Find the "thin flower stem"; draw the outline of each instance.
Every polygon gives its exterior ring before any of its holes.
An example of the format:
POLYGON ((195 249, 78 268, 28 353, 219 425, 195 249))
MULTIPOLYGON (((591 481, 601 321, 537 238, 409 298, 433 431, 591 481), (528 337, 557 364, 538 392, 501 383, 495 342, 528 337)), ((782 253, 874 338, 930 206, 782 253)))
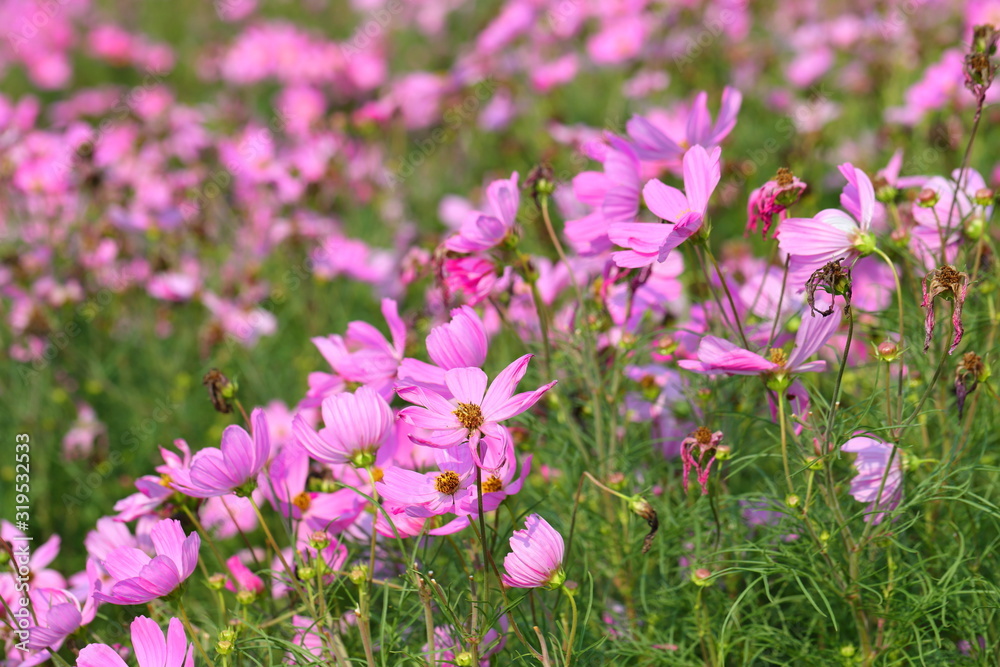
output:
POLYGON ((787 440, 787 429, 784 404, 785 400, 784 391, 776 392, 776 398, 778 406, 780 429, 782 459, 785 477, 788 489, 790 495, 795 495, 795 490, 791 475, 788 453, 787 440))
POLYGON ((202 645, 201 641, 191 623, 182 599, 178 599, 178 609, 180 613, 182 622, 193 642, 196 648, 201 655, 208 667, 214 667, 214 663, 210 658, 202 645))
POLYGON ((314 617, 316 613, 314 604, 311 599, 305 592, 297 578, 295 571, 291 568, 284 556, 283 552, 277 543, 258 505, 252 495, 248 495, 247 497, 255 513, 269 543, 270 543, 286 572, 293 587, 302 600, 305 601, 310 608, 314 617))
POLYGON ((564 595, 568 598, 571 608, 572 619, 570 632, 566 643, 564 660, 566 667, 570 667, 571 663, 572 654, 578 623, 578 612, 577 605, 574 598, 574 594, 563 586, 564 595))
POLYGON ((824 440, 828 452, 831 451, 831 447, 830 438, 832 434, 836 413, 839 408, 842 380, 846 369, 850 347, 852 342, 854 329, 854 321, 853 312, 849 309, 845 309, 845 315, 848 321, 848 331, 840 366, 836 379, 824 440))
MULTIPOLYGON (((787 280, 790 264, 790 255, 785 260, 781 287, 775 312, 775 316, 771 331, 769 335, 767 348, 771 347, 775 338, 779 322, 781 318, 781 308, 786 288, 787 280)), ((763 278, 760 284, 764 284, 763 278)))
MULTIPOLYGON (((899 327, 899 343, 901 349, 905 343, 904 332, 904 317, 903 294, 900 278, 895 265, 885 253, 876 247, 874 252, 880 256, 886 263, 889 267, 892 273, 896 290, 896 297, 898 309, 899 327)), ((897 405, 899 412, 897 421, 902 421, 903 399, 903 392, 904 388, 903 379, 904 365, 900 362, 898 371, 897 388, 897 405)), ((892 415, 890 414, 888 419, 892 420, 892 415)))
POLYGON ((714 268, 729 302, 734 320, 745 349, 749 349, 750 347, 742 326, 739 315, 736 308, 734 300, 730 291, 726 280, 722 273, 720 266, 711 249, 707 241, 704 244, 707 255, 714 268))

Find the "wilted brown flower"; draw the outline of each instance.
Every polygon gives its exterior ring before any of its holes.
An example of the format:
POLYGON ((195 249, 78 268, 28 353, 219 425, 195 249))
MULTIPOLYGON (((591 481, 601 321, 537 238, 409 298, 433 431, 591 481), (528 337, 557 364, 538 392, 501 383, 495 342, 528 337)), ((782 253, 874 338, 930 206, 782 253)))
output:
POLYGON ((852 277, 850 267, 843 267, 841 258, 828 263, 813 273, 805 284, 806 297, 812 313, 818 313, 824 317, 831 315, 835 309, 835 297, 839 295, 844 297, 845 303, 844 309, 845 315, 849 310, 851 305, 852 291, 852 277), (816 291, 821 288, 831 296, 831 302, 829 308, 825 310, 818 310, 815 305, 815 297, 816 291))
POLYGON ((208 389, 210 399, 215 409, 221 413, 227 414, 233 411, 229 401, 234 395, 235 386, 222 372, 215 368, 213 368, 205 374, 202 382, 208 389))
POLYGON ((965 400, 976 389, 981 378, 984 374, 985 366, 981 357, 974 352, 966 352, 956 370, 955 387, 959 417, 961 420, 963 412, 965 400))
POLYGON ((964 328, 962 322, 962 312, 969 285, 969 277, 966 273, 957 271, 953 266, 945 265, 931 271, 926 277, 922 285, 923 295, 921 306, 926 309, 925 326, 925 338, 924 351, 928 350, 932 338, 935 322, 934 299, 939 296, 953 301, 953 309, 952 320, 954 335, 948 354, 952 354, 961 341, 964 334, 964 328))

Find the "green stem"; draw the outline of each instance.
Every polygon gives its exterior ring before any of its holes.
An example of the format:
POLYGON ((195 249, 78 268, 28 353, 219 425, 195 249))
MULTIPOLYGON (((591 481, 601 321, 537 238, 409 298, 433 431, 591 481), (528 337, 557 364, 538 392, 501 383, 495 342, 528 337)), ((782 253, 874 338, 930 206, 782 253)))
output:
POLYGON ((782 458, 785 478, 790 496, 795 494, 794 486, 791 475, 788 453, 787 440, 787 428, 785 414, 785 398, 784 391, 776 392, 776 399, 778 403, 779 420, 780 426, 781 448, 782 458))
POLYGON ((565 656, 565 663, 566 667, 570 667, 573 647, 575 642, 575 638, 578 624, 578 609, 574 597, 574 593, 570 591, 563 586, 562 589, 565 595, 568 599, 571 607, 572 621, 570 631, 566 645, 565 656))
POLYGON ((181 617, 182 622, 196 648, 208 666, 209 667, 214 667, 214 664, 206 652, 199 637, 196 633, 191 623, 182 600, 178 599, 178 607, 181 617))

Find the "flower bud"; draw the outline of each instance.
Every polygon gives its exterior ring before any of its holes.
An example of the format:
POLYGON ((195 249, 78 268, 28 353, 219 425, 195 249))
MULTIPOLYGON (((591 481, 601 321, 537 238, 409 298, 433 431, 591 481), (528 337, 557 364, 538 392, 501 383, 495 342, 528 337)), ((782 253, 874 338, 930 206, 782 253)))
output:
POLYGON ((918 195, 916 202, 918 206, 925 208, 930 208, 936 205, 939 200, 939 196, 938 192, 930 188, 923 188, 918 195))
POLYGON ((732 456, 732 451, 730 445, 721 444, 716 447, 715 456, 716 460, 722 461, 729 460, 732 456))
POLYGON ((973 199, 975 203, 981 206, 988 206, 993 204, 995 199, 995 193, 993 189, 989 188, 980 188, 974 194, 973 199))
POLYGON ((237 602, 243 605, 249 605, 253 603, 256 598, 256 594, 252 591, 248 590, 243 590, 238 592, 236 596, 237 602))
POLYGON ((986 229, 986 222, 982 215, 974 214, 967 219, 964 224, 964 233, 967 238, 973 241, 979 240, 983 235, 986 229))
POLYGON ((875 349, 875 355, 877 359, 890 363, 898 359, 901 355, 901 349, 897 342, 890 339, 887 339, 878 344, 875 349))
POLYGON ((226 580, 227 578, 225 574, 218 573, 209 577, 208 581, 208 585, 211 590, 217 591, 222 590, 225 586, 226 580))
POLYGON ((709 585, 712 574, 711 571, 705 568, 698 568, 692 572, 691 579, 694 584, 704 587, 709 585))
POLYGON ((303 581, 311 580, 316 576, 316 572, 314 568, 310 566, 305 566, 298 568, 297 573, 298 578, 303 581))
POLYGON ((793 508, 798 506, 801 501, 800 497, 796 494, 790 494, 786 496, 785 501, 786 505, 793 508))
POLYGON ((466 651, 463 651, 454 656, 454 664, 458 667, 472 667, 474 664, 473 658, 470 652, 466 651))
POLYGON ((309 537, 309 543, 312 548, 319 550, 326 548, 330 543, 330 537, 325 531, 314 531, 309 537))
POLYGON ((367 579, 368 573, 368 567, 363 564, 353 567, 348 574, 349 579, 356 585, 359 585, 367 579))
POLYGON ((840 655, 846 658, 850 658, 854 656, 856 651, 855 646, 848 644, 841 647, 840 651, 840 655))

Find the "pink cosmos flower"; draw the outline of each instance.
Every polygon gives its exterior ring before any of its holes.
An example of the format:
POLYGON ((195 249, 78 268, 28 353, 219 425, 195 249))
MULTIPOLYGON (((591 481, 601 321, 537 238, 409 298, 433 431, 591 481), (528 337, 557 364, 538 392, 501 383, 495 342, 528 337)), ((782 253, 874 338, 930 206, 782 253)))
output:
POLYGON ((612 224, 609 233, 610 239, 618 245, 630 249, 613 253, 614 262, 621 267, 635 268, 665 261, 670 251, 700 230, 704 222, 709 199, 721 178, 720 158, 721 149, 717 147, 710 151, 697 144, 685 153, 683 162, 685 193, 654 178, 643 187, 643 197, 650 210, 660 218, 673 224, 667 225, 654 223, 634 222, 612 224))
POLYGON ((442 263, 444 286, 449 294, 461 293, 469 305, 474 306, 489 297, 498 280, 498 270, 496 264, 487 258, 478 256, 470 256, 445 259, 442 263))
POLYGON ((221 441, 221 448, 208 448, 201 450, 194 455, 187 475, 174 480, 172 487, 191 497, 205 498, 236 493, 244 496, 256 488, 256 479, 270 457, 271 447, 265 411, 258 407, 253 410, 251 417, 254 432, 252 437, 241 426, 231 425, 224 430, 221 441))
POLYGON ((642 116, 635 115, 626 125, 628 135, 633 141, 639 158, 645 161, 673 161, 681 157, 689 146, 700 145, 711 148, 719 145, 735 126, 742 99, 741 93, 734 88, 726 87, 723 92, 720 107, 719 117, 714 124, 707 108, 707 94, 704 90, 696 96, 688 116, 685 138, 678 142, 670 138, 658 127, 642 116))
POLYGON ((119 547, 112 550, 101 564, 114 580, 110 595, 97 590, 93 595, 96 600, 121 605, 142 604, 169 594, 193 573, 197 563, 200 538, 195 532, 186 537, 178 520, 165 519, 158 522, 151 530, 150 537, 155 549, 156 556, 152 558, 142 551, 132 547, 119 547))
POLYGON ((565 574, 562 568, 564 553, 564 542, 562 536, 537 514, 532 514, 527 519, 523 530, 515 531, 510 540, 511 552, 505 557, 504 564, 505 574, 501 577, 505 586, 519 588, 560 587, 565 580, 565 574))
MULTIPOLYGON (((131 632, 133 647, 139 667, 194 667, 194 645, 187 642, 186 636, 181 620, 177 618, 170 618, 166 638, 156 622, 144 616, 139 616, 131 623, 131 632)), ((77 667, 128 667, 117 651, 105 644, 91 644, 81 650, 77 659, 77 667)))
POLYGON ((604 168, 603 172, 593 171, 580 172, 573 180, 573 193, 578 201, 594 208, 592 212, 584 217, 565 221, 565 236, 576 251, 582 255, 600 254, 612 247, 608 234, 609 226, 618 223, 630 223, 634 221, 639 209, 640 179, 640 163, 632 147, 619 137, 610 137, 610 145, 601 158, 604 168))
POLYGON ((468 448, 437 449, 434 454, 440 471, 421 473, 394 466, 383 468, 383 477, 375 486, 379 494, 390 502, 404 507, 406 514, 416 517, 429 517, 447 513, 466 514, 468 503, 464 502, 470 495, 469 486, 475 483, 475 466, 471 452, 468 448))
POLYGON ((349 322, 345 336, 331 335, 325 338, 313 337, 312 341, 332 368, 335 374, 314 372, 309 375, 309 388, 306 399, 301 402, 302 407, 314 407, 319 405, 325 396, 344 391, 348 382, 367 385, 378 392, 387 400, 391 399, 394 381, 399 364, 402 360, 406 342, 406 328, 399 316, 396 302, 391 299, 383 299, 381 309, 391 333, 391 344, 377 328, 364 321, 349 322))
POLYGON ((705 336, 698 347, 697 360, 682 360, 677 363, 686 370, 702 374, 724 373, 728 375, 765 375, 785 377, 790 374, 821 371, 826 368, 826 362, 822 360, 807 362, 809 358, 819 351, 836 331, 841 321, 842 311, 838 309, 828 317, 805 315, 796 336, 795 345, 789 356, 781 348, 771 348, 767 359, 727 341, 713 336, 705 336))
POLYGON ((297 442, 314 458, 322 462, 332 464, 349 464, 363 468, 373 464, 376 452, 392 429, 394 419, 392 411, 387 402, 375 391, 365 386, 360 386, 355 393, 341 393, 326 397, 321 404, 324 427, 317 434, 298 413, 293 419, 293 431, 297 442))
POLYGON ((473 210, 466 214, 458 233, 448 238, 444 244, 446 249, 461 253, 472 253, 487 250, 496 246, 513 230, 519 205, 518 175, 515 171, 510 178, 493 181, 488 187, 486 195, 490 211, 484 212, 473 210))
POLYGON ((773 223, 774 216, 778 215, 780 220, 785 218, 786 209, 797 201, 808 186, 785 168, 780 168, 776 177, 768 181, 762 186, 751 192, 748 203, 748 215, 747 232, 756 232, 758 223, 763 223, 762 235, 765 239, 773 223))
POLYGON ((88 559, 86 571, 87 583, 87 597, 82 604, 71 592, 59 589, 38 589, 30 595, 36 624, 29 629, 29 648, 47 655, 46 649, 58 651, 67 637, 81 627, 90 623, 95 617, 98 603, 93 599, 92 594, 99 579, 98 565, 93 560, 88 559))
POLYGON ((778 233, 779 248, 791 257, 790 272, 792 282, 802 284, 813 272, 832 261, 842 259, 849 263, 861 256, 869 254, 875 249, 875 239, 870 230, 876 204, 874 189, 871 181, 866 174, 849 163, 845 163, 838 168, 848 181, 841 195, 841 204, 851 215, 837 209, 824 209, 811 218, 790 218, 784 221, 778 233))
POLYGON ((398 374, 400 384, 407 385, 411 384, 434 390, 443 395, 447 394, 448 390, 444 382, 445 371, 455 368, 474 367, 482 366, 487 356, 489 339, 485 326, 476 311, 467 305, 451 310, 451 321, 434 327, 426 339, 426 347, 433 364, 410 358, 403 359, 398 374))
POLYGON ((887 512, 897 507, 902 497, 902 475, 901 452, 897 452, 887 476, 886 470, 892 451, 892 445, 871 436, 856 435, 841 446, 841 450, 858 454, 854 466, 858 473, 852 481, 850 493, 857 502, 869 503, 869 512, 865 517, 865 522, 874 521, 875 526, 885 518, 887 512), (887 477, 880 496, 879 491, 884 476, 887 477))
POLYGON ((263 580, 248 568, 246 566, 238 555, 233 555, 225 562, 232 576, 232 580, 226 580, 226 589, 233 592, 248 592, 258 595, 264 592, 264 585, 263 580))
POLYGON ((435 447, 452 447, 467 441, 474 455, 480 439, 485 435, 498 439, 502 437, 499 428, 500 422, 522 413, 534 405, 557 381, 553 381, 530 392, 514 394, 517 385, 523 377, 532 355, 527 354, 514 361, 501 372, 487 389, 488 378, 480 368, 459 368, 445 371, 445 383, 453 398, 447 399, 436 392, 412 386, 397 388, 400 397, 415 405, 400 410, 399 417, 411 425, 432 431, 428 437, 416 441, 435 447))

